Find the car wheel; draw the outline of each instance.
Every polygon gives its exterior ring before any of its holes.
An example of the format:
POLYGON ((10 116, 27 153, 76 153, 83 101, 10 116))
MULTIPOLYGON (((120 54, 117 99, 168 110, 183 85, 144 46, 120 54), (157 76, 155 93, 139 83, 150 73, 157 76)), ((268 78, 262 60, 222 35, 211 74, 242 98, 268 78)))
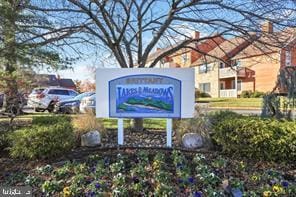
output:
POLYGON ((47 109, 49 113, 52 113, 54 110, 54 102, 51 102, 48 107, 47 109))
POLYGON ((46 110, 43 109, 35 108, 35 112, 44 112, 46 110))

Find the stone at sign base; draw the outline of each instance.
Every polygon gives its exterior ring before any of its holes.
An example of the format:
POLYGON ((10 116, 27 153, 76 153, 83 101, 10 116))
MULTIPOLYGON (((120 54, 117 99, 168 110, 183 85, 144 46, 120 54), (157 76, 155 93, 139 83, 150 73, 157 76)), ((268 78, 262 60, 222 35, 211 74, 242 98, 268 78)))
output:
POLYGON ((201 135, 196 133, 187 133, 183 135, 182 140, 183 147, 193 149, 199 148, 203 147, 204 143, 203 144, 203 139, 201 135))
POLYGON ((97 131, 91 131, 87 133, 82 135, 81 138, 81 146, 91 146, 89 147, 100 145, 101 141, 101 136, 99 132, 97 131))

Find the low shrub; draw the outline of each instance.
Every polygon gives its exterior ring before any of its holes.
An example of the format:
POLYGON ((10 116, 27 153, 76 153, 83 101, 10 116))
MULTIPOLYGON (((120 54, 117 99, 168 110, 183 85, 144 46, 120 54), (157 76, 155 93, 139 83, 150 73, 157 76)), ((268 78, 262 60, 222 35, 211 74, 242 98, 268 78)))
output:
POLYGON ((253 92, 249 90, 245 90, 241 92, 240 97, 245 98, 250 98, 250 96, 252 93, 253 92))
POLYGON ((266 94, 263 92, 255 91, 249 96, 252 98, 261 98, 266 94))
POLYGON ((211 124, 212 125, 214 126, 223 121, 227 119, 231 119, 239 117, 242 117, 242 115, 234 112, 233 111, 223 110, 225 111, 220 110, 222 111, 218 111, 210 112, 208 115, 209 120, 211 124))
POLYGON ((222 146, 223 151, 233 155, 237 155, 249 158, 256 158, 262 160, 277 161, 296 162, 296 126, 295 122, 282 121, 269 119, 262 119, 254 117, 235 117, 229 118, 229 117, 215 124, 214 129, 215 132, 213 138, 217 144, 222 146))
POLYGON ((92 131, 96 130, 100 132, 102 136, 103 133, 104 135, 105 129, 103 123, 104 122, 100 119, 97 119, 93 113, 89 112, 88 113, 80 115, 76 117, 72 120, 72 123, 74 128, 76 141, 77 144, 80 144, 80 140, 81 136, 82 135, 90 131, 92 131))
POLYGON ((71 121, 71 117, 70 116, 60 115, 53 115, 51 116, 39 116, 33 117, 32 121, 32 125, 51 125, 56 124, 62 122, 69 122, 71 121))
POLYGON ((11 156, 15 158, 25 158, 29 159, 42 158, 48 158, 60 155, 65 152, 73 148, 75 144, 75 139, 71 122, 66 121, 62 121, 55 124, 49 125, 34 125, 31 127, 24 128, 16 131, 10 134, 9 136, 12 146, 9 148, 11 156))
POLYGON ((9 140, 7 136, 8 136, 8 134, 3 132, 4 133, 0 132, 0 148, 1 150, 7 148, 9 145, 9 140))
POLYGON ((207 98, 211 97, 208 93, 202 92, 198 89, 196 87, 195 92, 195 96, 196 100, 198 98, 207 98))
POLYGON ((240 97, 245 98, 261 98, 266 94, 263 92, 257 91, 253 91, 255 92, 248 90, 244 90, 246 91, 242 91, 242 94, 241 92, 240 97))
POLYGON ((207 115, 202 115, 199 108, 197 106, 196 109, 196 113, 194 117, 189 119, 175 119, 173 123, 174 125, 174 129, 176 132, 176 137, 178 142, 181 143, 183 135, 187 133, 197 133, 201 135, 203 137, 204 141, 209 148, 211 148, 210 131, 210 123, 208 118, 207 115))

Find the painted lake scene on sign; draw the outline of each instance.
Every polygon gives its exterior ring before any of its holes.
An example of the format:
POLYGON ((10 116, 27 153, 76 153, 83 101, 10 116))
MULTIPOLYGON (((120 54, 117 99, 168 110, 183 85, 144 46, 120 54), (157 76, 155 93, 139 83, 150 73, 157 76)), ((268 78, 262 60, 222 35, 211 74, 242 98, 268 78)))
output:
POLYGON ((148 84, 144 85, 116 85, 116 112, 119 113, 129 112, 140 113, 174 113, 174 89, 173 85, 153 85, 148 84))
POLYGON ((139 75, 129 75, 113 79, 109 81, 109 113, 110 117, 131 118, 143 118, 147 117, 164 118, 179 118, 181 115, 181 81, 177 79, 170 77, 161 75, 149 74, 141 74, 139 75))

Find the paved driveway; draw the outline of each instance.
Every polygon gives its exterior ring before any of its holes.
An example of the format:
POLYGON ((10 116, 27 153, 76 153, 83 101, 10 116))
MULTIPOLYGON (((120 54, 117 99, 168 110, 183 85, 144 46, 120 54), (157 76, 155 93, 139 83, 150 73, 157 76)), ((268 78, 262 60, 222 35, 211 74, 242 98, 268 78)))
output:
POLYGON ((196 103, 197 106, 200 107, 201 110, 205 112, 216 111, 225 110, 229 110, 240 114, 247 115, 260 115, 261 113, 261 109, 244 109, 234 108, 236 109, 232 108, 213 108, 209 107, 209 104, 207 103, 196 103))

